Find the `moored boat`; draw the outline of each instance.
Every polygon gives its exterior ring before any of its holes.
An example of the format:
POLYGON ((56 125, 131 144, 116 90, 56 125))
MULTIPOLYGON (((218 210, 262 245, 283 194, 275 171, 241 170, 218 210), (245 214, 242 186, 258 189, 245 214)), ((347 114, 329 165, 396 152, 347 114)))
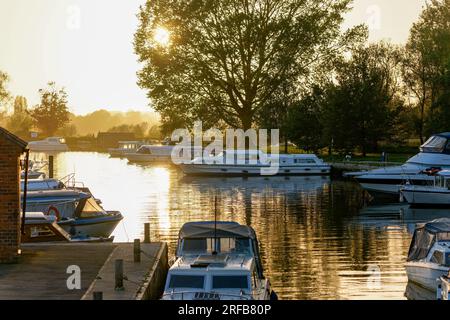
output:
POLYGON ((259 252, 258 244, 254 230, 250 227, 233 222, 194 222, 186 223, 180 230, 175 262, 169 270, 162 299, 167 300, 265 300, 276 299, 276 294, 272 291, 269 280, 264 277, 259 252))
POLYGON ((123 217, 119 211, 105 211, 91 194, 76 190, 64 190, 49 190, 31 191, 27 193, 27 199, 26 208, 27 212, 43 212, 48 215, 55 216, 59 226, 61 227, 72 235, 82 236, 103 237, 109 237, 123 217))
POLYGON ((420 153, 412 157, 404 165, 376 169, 368 171, 348 173, 347 176, 352 177, 361 184, 362 188, 366 190, 372 195, 376 197, 380 196, 387 196, 398 200, 400 189, 406 182, 412 185, 427 185, 435 179, 426 172, 445 169, 450 169, 450 132, 432 135, 420 148, 420 153))
POLYGON ((34 152, 47 151, 58 151, 62 152, 64 151, 68 151, 69 149, 64 138, 58 137, 49 137, 43 140, 29 142, 28 146, 29 150, 34 152))
POLYGON ((119 141, 118 143, 118 147, 116 148, 109 148, 108 151, 111 157, 124 157, 128 154, 131 153, 135 153, 144 143, 140 141, 119 141))
POLYGON ((443 170, 435 174, 433 183, 429 185, 420 185, 420 186, 408 184, 405 185, 400 189, 401 197, 412 206, 417 207, 443 207, 445 208, 450 207, 450 170, 443 170))
POLYGON ((290 154, 268 155, 258 150, 226 150, 216 156, 196 158, 188 163, 184 163, 178 164, 186 175, 213 176, 258 176, 265 175, 269 176, 278 175, 328 175, 332 167, 313 154, 290 154))
POLYGON ((408 280, 436 293, 437 285, 437 280, 442 276, 448 274, 450 267, 450 218, 440 218, 424 224, 419 224, 416 228, 411 243, 406 264, 405 264, 408 280))
POLYGON ((109 242, 114 241, 112 237, 107 238, 97 237, 79 236, 81 235, 75 236, 71 235, 58 225, 56 219, 51 216, 47 216, 40 212, 29 212, 25 214, 25 219, 24 232, 21 237, 21 243, 62 242, 73 242, 77 243, 82 242, 109 242))

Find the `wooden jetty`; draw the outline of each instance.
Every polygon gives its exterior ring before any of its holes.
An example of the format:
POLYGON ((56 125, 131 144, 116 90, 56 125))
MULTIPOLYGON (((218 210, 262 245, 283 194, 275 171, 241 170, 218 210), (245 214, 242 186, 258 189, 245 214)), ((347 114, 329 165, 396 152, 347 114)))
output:
POLYGON ((66 300, 93 299, 96 292, 96 298, 129 300, 156 299, 161 295, 168 267, 166 243, 140 243, 140 261, 135 263, 134 243, 87 243, 83 244, 65 243, 46 243, 21 245, 21 253, 18 263, 12 264, 0 264, 0 300, 66 300), (123 261, 122 270, 123 288, 117 291, 115 287, 116 277, 115 270, 112 266, 117 259, 123 261), (79 267, 80 281, 80 288, 70 288, 72 272, 71 266, 79 267))

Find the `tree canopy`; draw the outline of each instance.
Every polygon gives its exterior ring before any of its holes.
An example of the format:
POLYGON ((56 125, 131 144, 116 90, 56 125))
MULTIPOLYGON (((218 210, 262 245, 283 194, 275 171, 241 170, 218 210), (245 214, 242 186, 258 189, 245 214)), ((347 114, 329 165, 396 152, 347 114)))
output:
POLYGON ((350 0, 325 0, 320 2, 313 0, 197 0, 187 1, 165 0, 149 0, 140 9, 139 18, 140 24, 134 39, 135 50, 143 67, 138 74, 140 86, 147 90, 153 108, 159 112, 167 130, 192 124, 194 120, 201 119, 205 126, 224 124, 231 127, 250 128, 258 111, 268 103, 285 79, 289 79, 299 86, 312 76, 315 66, 337 55, 355 41, 367 36, 365 28, 359 26, 341 33, 342 16, 350 10, 350 0), (158 36, 162 27, 170 34, 170 40, 162 43, 158 36))
POLYGON ((64 88, 57 88, 55 82, 49 82, 47 88, 41 89, 39 91, 41 103, 35 107, 31 112, 31 116, 34 120, 35 124, 45 135, 50 136, 55 134, 59 129, 64 127, 69 121, 69 111, 67 105, 67 94, 64 88))

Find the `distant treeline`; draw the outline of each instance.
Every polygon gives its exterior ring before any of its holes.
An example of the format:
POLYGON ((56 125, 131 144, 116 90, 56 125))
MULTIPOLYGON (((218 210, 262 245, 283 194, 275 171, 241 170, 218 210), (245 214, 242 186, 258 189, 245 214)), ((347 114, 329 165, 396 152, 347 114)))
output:
POLYGON ((67 95, 64 88, 57 88, 54 82, 49 83, 47 88, 39 90, 41 101, 37 106, 29 107, 26 98, 21 96, 12 97, 6 89, 6 83, 9 77, 4 73, 0 72, 0 101, 5 107, 0 110, 0 125, 26 140, 30 140, 32 131, 38 133, 37 139, 56 135, 68 138, 95 136, 100 132, 126 132, 133 133, 137 138, 160 139, 159 115, 153 112, 139 112, 135 111, 121 112, 113 112, 102 109, 82 116, 69 113, 67 106, 67 95))

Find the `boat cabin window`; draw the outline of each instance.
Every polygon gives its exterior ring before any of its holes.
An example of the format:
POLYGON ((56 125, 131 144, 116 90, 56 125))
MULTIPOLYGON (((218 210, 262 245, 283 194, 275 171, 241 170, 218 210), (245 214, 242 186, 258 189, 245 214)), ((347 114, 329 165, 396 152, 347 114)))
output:
POLYGON ((294 163, 303 164, 314 164, 316 163, 314 159, 294 159, 294 163))
POLYGON ((212 279, 212 288, 215 289, 249 289, 249 285, 248 276, 234 275, 236 276, 213 276, 212 279))
POLYGON ((151 152, 149 148, 145 147, 142 147, 138 149, 137 152, 137 153, 142 154, 151 154, 151 152))
POLYGON ((87 200, 85 204, 81 213, 81 217, 87 217, 98 216, 101 212, 102 214, 103 210, 99 205, 96 200, 92 197, 88 199, 87 200))
MULTIPOLYGON (((247 238, 219 238, 216 245, 215 251, 222 253, 251 253, 250 248, 250 240, 247 238)), ((182 251, 185 253, 206 253, 204 252, 211 253, 214 251, 215 244, 215 239, 213 238, 191 239, 187 238, 183 240, 183 244, 182 251)))
POLYGON ((429 153, 441 153, 448 150, 447 148, 448 146, 447 140, 445 137, 437 136, 433 136, 423 144, 420 148, 422 152, 429 153))
POLYGON ((170 277, 169 288, 188 288, 203 289, 204 285, 204 276, 182 275, 171 275, 170 277))
POLYGON ((443 265, 445 263, 444 259, 444 255, 442 251, 436 250, 433 254, 431 258, 431 262, 436 263, 440 265, 443 265))

